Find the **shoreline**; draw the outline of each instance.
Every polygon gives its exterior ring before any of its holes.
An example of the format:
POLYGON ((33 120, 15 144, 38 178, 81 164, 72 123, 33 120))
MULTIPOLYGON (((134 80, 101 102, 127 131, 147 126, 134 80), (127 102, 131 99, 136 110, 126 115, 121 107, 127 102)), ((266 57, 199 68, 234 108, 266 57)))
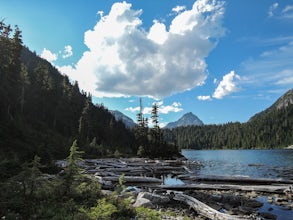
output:
POLYGON ((101 185, 103 190, 113 192, 118 185, 122 175, 123 177, 123 183, 128 191, 133 195, 133 205, 137 203, 142 194, 150 193, 148 198, 143 198, 147 202, 138 206, 155 208, 157 211, 164 210, 171 211, 177 213, 179 217, 175 219, 186 215, 192 219, 202 219, 201 216, 196 215, 196 211, 190 211, 188 205, 173 200, 169 192, 180 192, 197 199, 217 211, 223 212, 235 216, 239 215, 250 216, 268 216, 277 218, 276 212, 281 210, 289 215, 293 215, 293 204, 291 200, 293 196, 291 187, 292 183, 285 184, 276 179, 271 179, 271 183, 266 179, 257 179, 245 178, 251 182, 243 183, 239 178, 239 183, 231 181, 231 178, 222 178, 222 176, 218 176, 219 179, 215 181, 208 178, 192 179, 192 170, 196 167, 201 167, 199 163, 189 161, 184 157, 173 160, 156 160, 145 158, 115 158, 93 159, 85 159, 81 166, 86 173, 97 178, 101 185), (176 185, 167 186, 163 177, 168 175, 175 179, 177 178, 184 183, 176 187, 176 185), (257 189, 273 187, 271 192, 256 192, 257 189), (162 203, 157 203, 158 196, 169 201, 162 203), (194 187, 187 185, 192 183, 194 187), (227 187, 222 188, 226 183, 227 187), (243 203, 244 200, 248 202, 243 203), (268 207, 262 209, 261 207, 268 207))

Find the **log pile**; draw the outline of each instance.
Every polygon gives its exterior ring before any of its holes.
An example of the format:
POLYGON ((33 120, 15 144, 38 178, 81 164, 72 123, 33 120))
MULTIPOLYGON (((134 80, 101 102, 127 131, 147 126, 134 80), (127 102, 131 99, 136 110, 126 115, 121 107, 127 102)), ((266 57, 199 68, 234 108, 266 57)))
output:
POLYGON ((243 216, 239 217, 224 213, 218 211, 214 209, 200 201, 193 197, 187 195, 183 193, 179 193, 175 192, 175 197, 172 199, 183 202, 190 206, 192 208, 199 214, 210 219, 219 220, 248 220, 248 218, 244 217, 243 216))
MULTIPOLYGON (((125 158, 121 159, 111 158, 105 159, 86 159, 80 165, 83 169, 85 173, 93 175, 98 179, 101 184, 103 189, 114 189, 120 181, 121 176, 123 176, 123 184, 126 185, 141 187, 142 191, 146 188, 154 193, 165 192, 171 192, 175 195, 169 200, 183 203, 192 208, 198 214, 210 219, 229 219, 233 220, 244 219, 254 219, 245 217, 252 213, 251 211, 246 212, 240 217, 225 213, 219 212, 220 209, 209 207, 208 197, 200 198, 193 192, 197 192, 213 195, 209 198, 216 198, 212 192, 229 192, 233 198, 236 197, 234 193, 242 192, 243 193, 254 192, 258 194, 265 193, 269 195, 275 195, 286 196, 290 199, 293 198, 293 180, 257 178, 251 178, 243 176, 197 176, 192 173, 192 166, 201 166, 197 163, 191 163, 182 159, 172 160, 152 160, 144 158, 125 158), (164 185, 163 175, 172 175, 183 181, 183 185, 164 185)), ((64 166, 65 161, 59 161, 59 166, 64 166)), ((238 208, 236 214, 242 208, 238 208)), ((216 206, 220 202, 215 202, 216 206)))
POLYGON ((109 158, 105 159, 89 159, 85 160, 81 165, 86 173, 92 174, 99 179, 100 183, 107 188, 111 185, 113 186, 119 182, 119 178, 124 175, 123 179, 125 185, 143 185, 148 186, 153 185, 159 185, 163 183, 162 175, 166 174, 181 175, 186 173, 185 163, 182 159, 172 160, 152 160, 144 158, 124 158, 122 159, 109 158))

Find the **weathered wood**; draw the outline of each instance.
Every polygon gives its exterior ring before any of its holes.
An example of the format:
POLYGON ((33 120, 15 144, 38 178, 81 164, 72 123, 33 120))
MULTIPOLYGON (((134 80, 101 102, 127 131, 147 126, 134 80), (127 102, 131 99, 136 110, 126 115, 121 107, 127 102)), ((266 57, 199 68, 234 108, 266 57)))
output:
POLYGON ((191 207, 199 214, 210 219, 215 220, 247 220, 249 219, 242 216, 240 217, 231 215, 224 213, 222 213, 214 209, 198 200, 192 197, 182 193, 175 192, 174 200, 180 201, 185 203, 191 207))
POLYGON ((166 185, 162 185, 156 186, 159 188, 169 190, 178 190, 182 191, 187 190, 224 190, 249 191, 261 192, 270 193, 281 194, 285 194, 286 191, 289 190, 290 186, 286 185, 264 185, 266 186, 260 185, 238 185, 224 184, 226 185, 218 184, 188 184, 184 185, 169 185, 171 186, 166 185))
MULTIPOLYGON (((162 180, 157 178, 149 177, 132 176, 124 176, 124 182, 127 183, 162 183, 162 180)), ((115 182, 119 182, 119 176, 109 176, 107 177, 103 177, 103 180, 108 181, 115 182)))
POLYGON ((293 180, 278 179, 262 178, 254 178, 242 176, 201 176, 183 175, 179 175, 178 178, 182 180, 187 180, 201 182, 212 182, 223 183, 225 182, 247 184, 259 184, 263 185, 278 184, 293 184, 293 180))

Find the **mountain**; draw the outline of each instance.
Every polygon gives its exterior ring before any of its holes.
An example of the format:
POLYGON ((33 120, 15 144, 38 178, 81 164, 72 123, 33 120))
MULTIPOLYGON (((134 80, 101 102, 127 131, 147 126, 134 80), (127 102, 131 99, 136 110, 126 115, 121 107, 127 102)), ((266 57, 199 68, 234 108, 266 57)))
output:
POLYGON ((270 114, 272 114, 272 112, 277 111, 284 109, 286 109, 288 106, 293 105, 293 89, 292 89, 288 91, 283 95, 271 106, 265 110, 261 112, 256 114, 249 119, 249 122, 251 122, 258 119, 266 117, 270 114))
POLYGON ((174 122, 171 122, 167 124, 164 128, 170 129, 178 127, 184 127, 192 125, 197 125, 199 126, 203 125, 203 122, 195 115, 191 112, 184 114, 181 118, 174 122))
POLYGON ((92 104, 91 95, 80 91, 79 87, 77 82, 71 83, 68 77, 60 74, 58 70, 47 61, 38 56, 27 48, 22 46, 21 39, 11 39, 12 34, 3 34, 0 29, 0 75, 1 75, 0 86, 0 161, 12 161, 16 164, 20 164, 26 161, 30 161, 36 155, 42 158, 42 162, 50 164, 51 160, 65 158, 68 154, 69 148, 74 140, 77 140, 81 150, 85 152, 85 156, 94 157, 110 155, 115 152, 133 154, 137 153, 135 138, 131 131, 128 130, 122 122, 114 120, 114 117, 103 105, 99 106, 92 104))
POLYGON ((120 120, 124 123, 127 128, 131 128, 130 129, 135 127, 136 125, 136 124, 132 119, 121 112, 117 110, 110 110, 110 111, 114 117, 115 117, 116 121, 120 121, 120 120))
POLYGON ((286 148, 293 144, 293 138, 292 134, 293 126, 293 89, 291 89, 282 96, 268 108, 252 117, 249 121, 244 123, 236 122, 231 122, 223 124, 215 125, 214 124, 210 125, 187 127, 177 127, 173 129, 163 129, 163 135, 166 141, 169 143, 177 144, 180 148, 203 149, 252 149, 259 148, 263 149, 286 148))

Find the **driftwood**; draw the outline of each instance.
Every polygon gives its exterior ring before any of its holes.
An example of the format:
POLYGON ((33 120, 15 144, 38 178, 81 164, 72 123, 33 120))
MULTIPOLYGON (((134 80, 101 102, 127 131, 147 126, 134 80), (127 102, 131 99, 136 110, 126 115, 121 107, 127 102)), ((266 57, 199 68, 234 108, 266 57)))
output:
POLYGON ((269 193, 281 194, 285 194, 290 188, 290 186, 286 185, 238 185, 224 184, 226 185, 220 184, 188 184, 184 185, 173 185, 167 186, 169 185, 164 185, 156 186, 159 188, 169 190, 178 190, 182 191, 187 190, 227 190, 246 191, 251 191, 269 193))
POLYGON ((191 207, 199 214, 210 219, 215 220, 243 220, 247 219, 248 220, 248 218, 243 217, 239 217, 220 212, 203 203, 196 199, 192 197, 182 193, 175 192, 175 197, 172 199, 183 202, 190 206, 191 207))
POLYGON ((82 165, 86 173, 105 173, 101 176, 107 176, 108 173, 110 177, 111 176, 119 175, 123 174, 131 176, 158 176, 164 174, 174 173, 178 174, 182 174, 186 173, 182 160, 149 160, 142 158, 126 158, 122 159, 109 158, 105 159, 86 159, 82 165))
MULTIPOLYGON (((123 178, 125 183, 154 183, 159 184, 157 183, 162 183, 162 180, 157 178, 149 177, 132 176, 124 176, 123 178)), ((107 176, 109 177, 105 177, 101 178, 105 181, 118 182, 119 182, 119 176, 107 176)))

